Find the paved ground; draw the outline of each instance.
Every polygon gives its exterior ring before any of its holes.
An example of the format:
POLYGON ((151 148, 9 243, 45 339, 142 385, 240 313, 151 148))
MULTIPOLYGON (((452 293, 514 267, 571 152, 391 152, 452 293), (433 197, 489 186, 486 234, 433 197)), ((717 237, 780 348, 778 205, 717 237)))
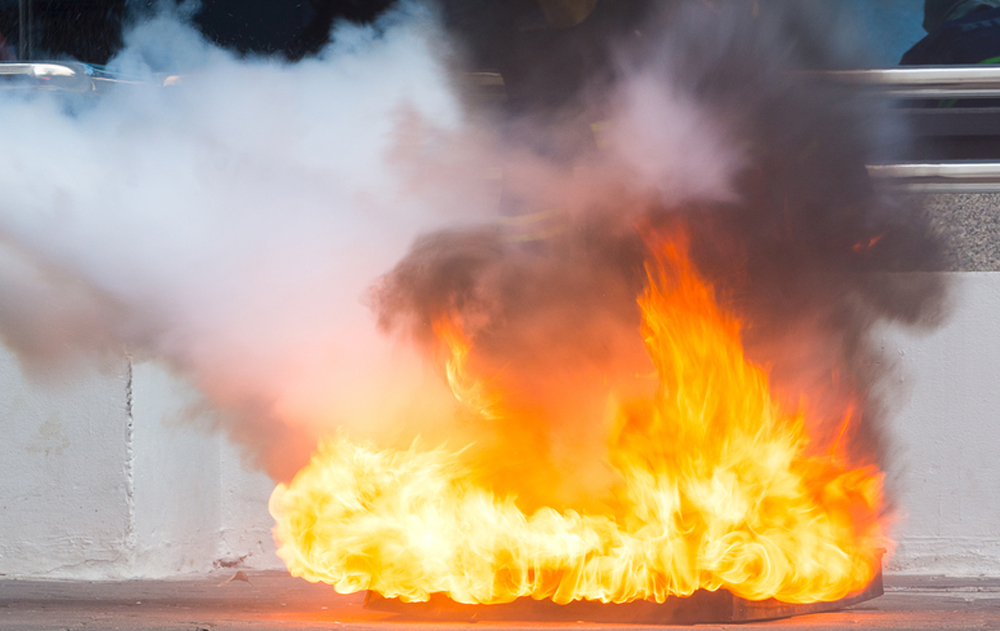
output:
MULTIPOLYGON (((249 573, 250 583, 239 581, 224 582, 232 573, 194 579, 108 583, 0 580, 0 628, 4 631, 82 629, 89 631, 102 629, 179 630, 188 631, 225 629, 259 631, 284 629, 299 630, 461 631, 467 629, 523 629, 527 630, 641 628, 612 625, 532 623, 428 623, 363 609, 361 595, 339 596, 326 586, 309 584, 281 573, 249 573)), ((760 629, 803 630, 883 629, 902 630, 1000 629, 1000 579, 960 579, 887 577, 885 596, 846 610, 757 624, 694 627, 700 631, 725 628, 752 631, 760 629)))

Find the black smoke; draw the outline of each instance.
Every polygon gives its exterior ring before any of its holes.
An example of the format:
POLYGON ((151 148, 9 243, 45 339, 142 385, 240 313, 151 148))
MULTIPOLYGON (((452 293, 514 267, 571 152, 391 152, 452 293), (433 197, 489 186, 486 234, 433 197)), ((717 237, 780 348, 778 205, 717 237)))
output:
MULTIPOLYGON (((769 369, 777 396, 790 407, 806 405, 819 445, 829 444, 847 414, 852 418, 846 435, 855 458, 884 465, 890 451, 881 424, 892 408, 894 364, 872 339, 875 327, 888 323, 929 328, 941 323, 946 303, 942 243, 918 205, 875 188, 865 168, 904 139, 884 103, 866 93, 823 76, 822 71, 863 66, 866 62, 849 33, 849 17, 817 2, 680 0, 666 3, 601 2, 583 23, 560 31, 549 26, 519 31, 509 24, 540 23, 537 7, 509 13, 479 46, 475 59, 493 59, 506 80, 509 100, 502 111, 509 151, 568 173, 598 164, 605 175, 598 193, 574 200, 557 221, 546 217, 554 196, 534 200, 513 174, 505 192, 505 212, 524 218, 482 230, 442 231, 420 237, 406 257, 372 291, 381 327, 434 348, 433 322, 445 315, 457 313, 469 332, 481 370, 504 388, 533 421, 494 430, 530 456, 512 463, 506 476, 534 467, 540 485, 566 464, 559 454, 568 434, 590 433, 600 426, 599 412, 564 411, 566 382, 577 380, 583 390, 601 390, 600 375, 644 371, 636 299, 646 281, 643 263, 649 252, 641 234, 684 227, 694 262, 722 305, 741 318, 748 357, 769 369), (737 159, 727 168, 728 186, 694 195, 664 194, 656 170, 634 177, 635 164, 621 170, 593 131, 620 114, 623 95, 651 81, 675 103, 707 118, 737 159), (535 227, 536 234, 525 234, 524 222, 535 227)), ((699 142, 688 137, 643 154, 647 160, 693 152, 699 142)), ((678 124, 673 106, 641 121, 649 135, 678 124)), ((477 16, 465 15, 467 30, 477 16)))

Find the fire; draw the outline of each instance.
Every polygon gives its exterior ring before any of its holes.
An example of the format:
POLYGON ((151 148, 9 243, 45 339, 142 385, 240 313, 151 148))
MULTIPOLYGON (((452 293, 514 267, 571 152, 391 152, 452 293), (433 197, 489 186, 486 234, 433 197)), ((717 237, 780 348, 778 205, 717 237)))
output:
POLYGON ((468 374, 466 363, 471 350, 470 345, 455 318, 443 318, 434 323, 433 328, 436 336, 442 344, 442 354, 447 380, 452 392, 457 400, 485 418, 494 421, 497 417, 495 409, 499 403, 498 398, 487 393, 482 383, 468 374))
MULTIPOLYGON (((499 497, 482 483, 467 452, 436 449, 380 450, 370 444, 354 444, 341 435, 326 441, 290 485, 277 485, 270 502, 280 554, 293 575, 331 584, 342 594, 371 589, 387 597, 420 602, 437 592, 463 603, 504 603, 524 596, 563 603, 583 599, 620 603, 641 599, 662 602, 669 596, 687 596, 699 589, 725 589, 751 601, 772 598, 795 603, 835 600, 864 587, 875 575, 886 540, 880 520, 883 476, 876 466, 850 462, 839 438, 824 450, 811 443, 803 414, 784 410, 771 395, 766 371, 746 360, 740 340, 740 321, 717 306, 712 288, 699 277, 687 255, 683 238, 652 242, 646 269, 649 283, 638 301, 643 317, 640 331, 660 384, 649 398, 620 402, 608 436, 607 460, 620 480, 605 512, 542 508, 526 515, 514 497, 499 497)), ((502 395, 469 373, 467 360, 474 347, 455 317, 434 324, 448 379, 457 400, 492 422, 503 421, 502 395)))

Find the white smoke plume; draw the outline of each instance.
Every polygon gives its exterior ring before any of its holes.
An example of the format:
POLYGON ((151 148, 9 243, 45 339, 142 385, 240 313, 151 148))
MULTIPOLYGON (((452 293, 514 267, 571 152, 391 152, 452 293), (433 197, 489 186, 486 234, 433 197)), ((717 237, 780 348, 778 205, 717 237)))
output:
POLYGON ((163 13, 131 29, 109 69, 136 83, 117 85, 100 95, 0 92, 0 332, 28 366, 43 374, 89 354, 132 352, 161 359, 200 388, 219 411, 224 426, 274 478, 288 477, 304 462, 317 437, 344 426, 365 433, 447 414, 449 393, 416 353, 381 333, 366 297, 370 287, 402 258, 419 235, 448 228, 496 223, 499 215, 497 172, 503 167, 507 195, 531 197, 537 209, 556 204, 569 213, 626 189, 630 197, 651 196, 674 203, 693 196, 718 201, 732 198, 731 177, 742 157, 691 100, 646 76, 623 88, 604 134, 605 149, 556 164, 524 148, 504 146, 486 111, 471 110, 461 95, 462 76, 433 11, 411 3, 391 11, 372 26, 339 25, 321 55, 295 63, 265 58, 239 57, 207 42, 178 14, 163 13), (650 119, 677 121, 669 127, 650 125, 650 119))

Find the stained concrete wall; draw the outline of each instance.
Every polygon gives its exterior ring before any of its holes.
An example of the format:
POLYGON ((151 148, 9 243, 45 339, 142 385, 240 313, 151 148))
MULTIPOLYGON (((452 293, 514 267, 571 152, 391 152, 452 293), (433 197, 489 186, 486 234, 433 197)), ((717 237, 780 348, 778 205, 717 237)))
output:
POLYGON ((0 574, 23 576, 63 576, 94 577, 118 575, 127 555, 134 513, 129 448, 130 422, 125 395, 128 382, 128 365, 124 358, 113 365, 95 366, 69 381, 43 385, 27 379, 11 353, 0 352, 0 470, 0 574))
POLYGON ((214 430, 213 414, 195 389, 154 362, 144 362, 133 365, 130 394, 133 423, 134 531, 126 572, 131 576, 160 577, 231 567, 280 568, 282 564, 275 555, 267 503, 273 484, 268 476, 245 465, 239 449, 214 430))
POLYGON ((206 431, 212 424, 197 392, 152 362, 134 364, 125 356, 113 364, 93 367, 69 381, 41 384, 24 373, 13 354, 0 350, 0 425, 4 429, 0 445, 0 575, 89 579, 172 576, 238 565, 262 568, 282 567, 274 552, 266 501, 273 486, 268 476, 244 467, 239 450, 219 435, 206 431))
POLYGON ((883 335, 882 343, 900 358, 905 395, 892 427, 897 448, 891 473, 898 478, 900 519, 897 529, 899 546, 888 568, 895 571, 960 575, 1000 575, 1000 374, 1000 274, 992 272, 956 273, 956 308, 947 326, 926 337, 896 333, 883 335))

